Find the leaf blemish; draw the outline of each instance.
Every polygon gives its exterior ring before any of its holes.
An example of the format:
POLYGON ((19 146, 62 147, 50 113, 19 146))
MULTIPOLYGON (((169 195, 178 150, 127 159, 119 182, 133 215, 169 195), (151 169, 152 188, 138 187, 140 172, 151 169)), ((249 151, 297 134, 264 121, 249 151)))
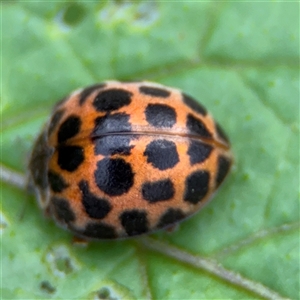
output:
POLYGON ((97 293, 95 299, 96 300, 116 300, 120 299, 120 298, 116 296, 110 288, 106 287, 102 287, 97 293))
POLYGON ((140 3, 128 2, 122 3, 111 3, 105 7, 101 10, 99 15, 100 21, 106 24, 112 24, 116 22, 123 22, 127 24, 132 25, 135 27, 147 27, 154 24, 158 20, 159 14, 156 3, 152 2, 144 2, 140 3))
POLYGON ((65 246, 59 246, 54 248, 50 248, 48 252, 46 254, 46 260, 50 267, 50 268, 54 275, 58 277, 64 277, 69 274, 76 271, 78 269, 78 265, 76 263, 74 259, 72 259, 70 254, 68 250, 65 246))
POLYGON ((78 25, 81 21, 82 22, 86 14, 85 10, 83 6, 77 3, 73 3, 68 5, 57 13, 54 20, 58 25, 62 32, 68 32, 70 31, 72 26, 78 25))
POLYGON ((8 227, 8 223, 3 213, 1 211, 0 213, 0 234, 3 234, 4 230, 8 227))
POLYGON ((139 26, 145 27, 150 26, 156 22, 157 19, 158 21, 159 13, 155 2, 143 2, 138 5, 136 15, 136 19, 135 24, 139 26))
POLYGON ((45 292, 49 294, 52 294, 56 292, 56 288, 52 286, 50 282, 46 280, 45 280, 41 282, 40 285, 40 289, 45 292))

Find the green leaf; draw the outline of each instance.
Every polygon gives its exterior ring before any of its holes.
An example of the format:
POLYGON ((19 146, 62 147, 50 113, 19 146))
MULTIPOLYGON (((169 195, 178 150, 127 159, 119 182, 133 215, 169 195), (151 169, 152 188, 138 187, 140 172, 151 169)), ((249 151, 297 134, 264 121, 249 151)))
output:
POLYGON ((168 1, 148 2, 140 1, 60 2, 1 2, 2 15, 1 144, 2 155, 1 216, 0 220, 2 269, 1 299, 96 299, 230 299, 260 298, 274 299, 299 297, 299 67, 299 3, 270 1, 260 2, 174 2, 168 1), (85 247, 72 246, 70 234, 43 217, 32 196, 14 186, 7 169, 26 174, 26 166, 31 146, 56 101, 74 89, 108 79, 130 80, 147 79, 180 88, 199 99, 223 126, 231 139, 235 160, 232 173, 213 201, 200 212, 186 221, 173 233, 159 232, 150 236, 122 241, 94 242, 85 247))

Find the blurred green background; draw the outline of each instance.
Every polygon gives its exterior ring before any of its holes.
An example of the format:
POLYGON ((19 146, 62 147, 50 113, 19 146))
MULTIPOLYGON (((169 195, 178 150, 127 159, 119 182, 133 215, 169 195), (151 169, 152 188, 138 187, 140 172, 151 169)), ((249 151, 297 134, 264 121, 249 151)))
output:
POLYGON ((1 135, 2 165, 25 174, 29 151, 53 104, 75 88, 109 79, 128 80, 145 79, 180 88, 195 97, 209 109, 231 138, 235 161, 232 173, 213 201, 199 213, 185 222, 173 233, 159 232, 145 239, 91 243, 86 248, 71 245, 71 235, 44 218, 37 206, 33 197, 9 184, 1 182, 1 216, 0 221, 2 266, 1 299, 88 299, 207 299, 284 298, 299 299, 299 3, 278 1, 253 2, 179 1, 108 1, 92 2, 2 1, 1 6, 1 56, 1 135), (240 283, 250 280, 249 286, 243 287, 217 275, 212 275, 196 264, 200 257, 209 262, 213 259, 222 268, 241 275, 240 283), (158 240, 162 253, 148 246, 158 240), (180 252, 180 257, 172 257, 173 248, 180 252))

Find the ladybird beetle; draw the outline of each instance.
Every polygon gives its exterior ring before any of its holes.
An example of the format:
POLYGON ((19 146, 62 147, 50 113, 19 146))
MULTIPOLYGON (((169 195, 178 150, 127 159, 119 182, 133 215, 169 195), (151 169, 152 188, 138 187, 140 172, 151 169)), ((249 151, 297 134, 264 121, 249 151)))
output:
POLYGON ((177 89, 146 81, 131 82, 108 81, 75 91, 55 106, 50 119, 39 136, 34 146, 29 163, 30 182, 36 194, 41 208, 61 226, 69 230, 79 237, 94 239, 109 239, 122 238, 144 234, 172 225, 198 211, 208 200, 224 180, 232 164, 232 158, 229 141, 225 133, 203 106, 190 96, 177 89))

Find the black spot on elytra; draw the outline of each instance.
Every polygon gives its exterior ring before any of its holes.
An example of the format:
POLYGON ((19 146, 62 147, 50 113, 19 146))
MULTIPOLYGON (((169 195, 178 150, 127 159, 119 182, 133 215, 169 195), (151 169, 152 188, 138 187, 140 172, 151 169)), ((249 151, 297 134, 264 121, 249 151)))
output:
POLYGON ((128 235, 131 236, 142 234, 147 232, 148 230, 148 225, 147 216, 146 212, 138 210, 129 210, 131 211, 126 211, 121 214, 119 218, 123 227, 128 235))
POLYGON ((94 139, 95 149, 95 154, 99 154, 107 156, 116 154, 129 155, 131 150, 134 146, 130 144, 131 140, 135 138, 134 136, 130 135, 123 135, 119 134, 121 135, 110 135, 101 137, 94 139))
POLYGON ((61 169, 71 172, 75 171, 81 164, 84 160, 84 150, 82 147, 78 146, 60 146, 58 149, 58 165, 59 165, 61 169))
POLYGON ((97 137, 101 137, 104 134, 111 133, 115 133, 130 132, 131 130, 131 125, 129 121, 130 116, 124 113, 115 113, 117 114, 109 115, 104 115, 106 116, 96 118, 95 123, 95 127, 93 131, 92 136, 93 138, 97 137))
POLYGON ((175 110, 171 107, 167 105, 159 104, 149 104, 145 110, 145 114, 147 122, 153 126, 158 127, 166 127, 171 128, 176 122, 176 114, 175 110))
POLYGON ((213 147, 207 144, 203 143, 199 141, 191 140, 190 143, 189 147, 188 152, 187 152, 190 158, 190 161, 191 165, 195 165, 193 164, 204 162, 210 155, 212 151, 213 147))
POLYGON ((194 117, 193 115, 189 114, 188 113, 187 122, 187 128, 189 129, 190 133, 201 136, 202 137, 211 138, 212 136, 212 135, 208 130, 204 124, 201 120, 194 117))
POLYGON ((166 180, 162 180, 153 182, 147 182, 143 184, 142 189, 142 194, 144 199, 151 203, 159 202, 160 201, 164 201, 172 199, 175 193, 174 186, 171 180, 167 179, 166 180))
POLYGON ((90 192, 88 184, 86 181, 81 181, 78 185, 82 193, 82 202, 86 212, 91 218, 100 219, 101 219, 105 218, 112 208, 111 205, 108 200, 104 198, 100 198, 90 192))
POLYGON ((54 210, 54 214, 57 218, 57 219, 66 223, 67 223, 71 222, 75 220, 75 216, 72 210, 71 209, 69 202, 65 199, 56 197, 52 197, 51 199, 52 209, 54 210))
POLYGON ((230 143, 229 140, 228 136, 226 134, 222 128, 218 123, 215 124, 216 128, 216 129, 218 136, 229 144, 230 143))
POLYGON ((110 112, 114 110, 120 109, 121 107, 129 105, 131 102, 132 93, 122 89, 113 88, 106 90, 99 93, 95 98, 93 102, 93 105, 97 111, 102 112, 110 112))
POLYGON ((147 162, 152 164, 153 166, 154 167, 159 169, 160 170, 165 170, 171 168, 173 168, 179 161, 179 157, 177 152, 176 145, 174 142, 163 139, 157 139, 159 140, 155 140, 148 144, 144 153, 144 156, 147 156, 147 162))
POLYGON ((157 226, 158 228, 162 228, 177 222, 184 218, 185 216, 183 212, 179 209, 169 208, 161 217, 158 222, 157 226))
POLYGON ((87 98, 95 91, 99 89, 103 88, 107 85, 104 83, 98 83, 100 84, 95 84, 87 87, 80 93, 79 104, 82 105, 86 102, 87 98))
POLYGON ((58 131, 58 143, 60 144, 65 142, 69 139, 73 137, 78 134, 80 130, 81 122, 80 118, 77 116, 71 115, 73 116, 68 117, 61 125, 58 131))
POLYGON ((206 196, 209 189, 209 173, 206 171, 197 171, 193 173, 186 179, 185 184, 184 200, 193 204, 197 204, 199 202, 206 196))
POLYGON ((200 104, 200 103, 190 96, 184 93, 183 94, 183 100, 186 105, 196 112, 204 116, 207 114, 207 111, 205 107, 200 104))
POLYGON ((133 186, 134 180, 134 174, 132 170, 131 165, 121 158, 115 159, 105 158, 97 162, 97 168, 94 174, 96 183, 99 188, 107 194, 111 196, 118 196, 123 194, 129 191, 129 189, 133 186))
POLYGON ((231 165, 231 161, 227 158, 223 156, 219 156, 218 161, 218 168, 216 180, 216 185, 219 186, 222 182, 226 176, 229 170, 231 165))
POLYGON ((61 110, 56 111, 52 117, 48 128, 48 136, 50 136, 55 128, 56 128, 57 124, 59 123, 61 119, 64 114, 65 110, 61 109, 61 110))
POLYGON ((49 170, 48 173, 48 180, 52 191, 60 193, 61 192, 69 186, 65 181, 63 177, 57 173, 53 171, 49 170))
POLYGON ((163 98, 166 98, 170 96, 170 92, 168 90, 161 88, 146 86, 141 86, 139 89, 140 93, 151 96, 163 98))
POLYGON ((101 239, 112 239, 117 237, 114 227, 104 223, 88 223, 85 229, 81 234, 86 237, 96 238, 101 239))

